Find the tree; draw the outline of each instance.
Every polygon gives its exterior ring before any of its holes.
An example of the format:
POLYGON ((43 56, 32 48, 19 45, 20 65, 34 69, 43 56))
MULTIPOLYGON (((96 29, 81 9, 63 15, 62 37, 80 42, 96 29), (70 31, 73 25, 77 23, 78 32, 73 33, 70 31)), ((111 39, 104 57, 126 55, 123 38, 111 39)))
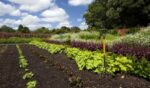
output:
POLYGON ((84 15, 84 16, 89 27, 103 28, 107 28, 109 29, 119 27, 130 27, 143 26, 147 26, 150 21, 150 0, 96 0, 91 4, 89 5, 88 10, 84 15))
POLYGON ((22 33, 30 33, 30 29, 28 27, 24 27, 22 31, 22 33))
POLYGON ((1 32, 7 32, 12 33, 10 32, 14 32, 16 31, 12 28, 5 25, 3 25, 0 29, 1 32))
POLYGON ((20 24, 18 27, 18 32, 22 32, 23 28, 24 28, 23 25, 20 24))
POLYGON ((71 32, 75 32, 76 34, 76 32, 80 32, 80 28, 75 26, 73 27, 71 27, 71 32))
POLYGON ((37 33, 46 33, 44 34, 50 33, 50 30, 49 29, 45 27, 40 27, 42 28, 38 28, 38 29, 34 31, 37 33))
POLYGON ((30 31, 31 30, 27 27, 24 27, 24 26, 20 24, 18 27, 18 32, 25 33, 29 33, 30 31))

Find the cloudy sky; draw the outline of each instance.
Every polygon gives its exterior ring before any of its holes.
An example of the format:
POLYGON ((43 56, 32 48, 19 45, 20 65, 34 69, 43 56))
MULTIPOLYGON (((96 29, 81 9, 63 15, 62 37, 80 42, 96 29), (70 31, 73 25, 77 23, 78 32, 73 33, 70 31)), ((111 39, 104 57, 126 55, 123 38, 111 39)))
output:
POLYGON ((22 24, 29 27, 29 28, 33 30, 42 26, 50 28, 60 28, 61 26, 65 26, 69 27, 73 26, 77 26, 83 29, 87 27, 87 26, 83 17, 83 15, 86 11, 88 6, 93 0, 0 0, 0 26, 5 25, 15 28, 20 24, 22 24))

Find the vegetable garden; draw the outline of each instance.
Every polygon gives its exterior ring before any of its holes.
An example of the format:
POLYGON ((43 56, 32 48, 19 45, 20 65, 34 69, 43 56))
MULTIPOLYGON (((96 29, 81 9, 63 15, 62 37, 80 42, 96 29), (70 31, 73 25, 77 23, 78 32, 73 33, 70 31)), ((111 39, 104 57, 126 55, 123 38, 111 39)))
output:
POLYGON ((104 60, 104 55, 102 51, 102 44, 89 43, 78 41, 66 42, 62 42, 54 40, 46 41, 41 39, 33 38, 14 38, 15 41, 7 39, 5 40, 1 41, 2 45, 0 45, 0 76, 1 74, 0 83, 0 88, 63 88, 119 88, 150 88, 150 68, 149 55, 146 54, 148 57, 142 55, 143 58, 135 56, 130 55, 126 55, 117 53, 110 50, 109 45, 107 47, 107 52, 104 60), (9 42, 4 42, 5 41, 9 42))

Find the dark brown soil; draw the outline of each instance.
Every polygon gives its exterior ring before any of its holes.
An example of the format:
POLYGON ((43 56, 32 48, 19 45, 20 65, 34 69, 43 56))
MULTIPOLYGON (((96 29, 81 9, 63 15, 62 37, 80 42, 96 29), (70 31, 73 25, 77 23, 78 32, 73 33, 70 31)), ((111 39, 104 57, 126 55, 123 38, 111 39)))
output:
POLYGON ((49 65, 44 63, 44 61, 43 61, 37 56, 33 54, 32 53, 30 49, 26 46, 22 45, 21 48, 23 52, 23 54, 26 58, 28 60, 30 67, 29 65, 29 69, 35 74, 35 79, 36 79, 38 83, 37 84, 37 88, 70 88, 69 85, 68 76, 61 71, 58 70, 52 66, 49 65))
POLYGON ((8 46, 6 50, 2 53, 0 55, 0 88, 25 88, 25 83, 23 79, 22 78, 22 71, 19 67, 18 51, 17 50, 15 46, 13 45, 9 45, 11 46, 8 46))
MULTIPOLYGON (((57 54, 52 55, 50 54, 46 51, 38 48, 34 46, 28 45, 24 46, 26 49, 29 48, 31 48, 27 51, 31 54, 30 50, 32 51, 32 53, 41 59, 46 63, 55 67, 59 70, 65 72, 69 77, 69 82, 71 79, 71 83, 72 84, 78 86, 78 88, 80 87, 87 88, 150 88, 150 82, 142 78, 137 77, 129 75, 123 74, 118 74, 114 77, 110 76, 112 75, 100 74, 96 74, 90 71, 79 71, 77 66, 75 62, 69 58, 63 53, 57 54), (76 80, 74 81, 72 81, 72 80, 76 80), (76 83, 73 82, 77 81, 76 82, 76 83)), ((60 88, 65 88, 65 86, 61 86, 60 88)), ((44 88, 48 88, 50 87, 46 87, 44 88)), ((56 85, 57 83, 53 84, 56 85)), ((57 76, 59 76, 58 74, 57 76)), ((55 88, 54 86, 53 88, 55 88)))

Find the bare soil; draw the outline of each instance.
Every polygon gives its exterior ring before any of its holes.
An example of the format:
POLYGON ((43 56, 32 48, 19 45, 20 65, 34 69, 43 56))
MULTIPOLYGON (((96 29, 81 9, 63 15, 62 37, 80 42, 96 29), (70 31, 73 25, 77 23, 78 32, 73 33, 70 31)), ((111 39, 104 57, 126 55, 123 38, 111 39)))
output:
POLYGON ((7 46, 7 49, 0 54, 0 88, 25 88, 25 82, 22 78, 22 72, 23 72, 19 67, 18 51, 17 50, 15 45, 11 45, 7 46))

